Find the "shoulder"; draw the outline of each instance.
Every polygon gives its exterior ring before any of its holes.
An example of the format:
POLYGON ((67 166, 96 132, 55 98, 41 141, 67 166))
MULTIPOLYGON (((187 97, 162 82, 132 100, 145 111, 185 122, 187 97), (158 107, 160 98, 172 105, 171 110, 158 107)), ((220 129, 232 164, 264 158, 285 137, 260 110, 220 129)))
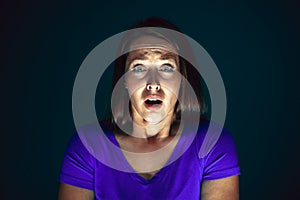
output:
POLYGON ((197 143, 198 141, 198 157, 204 168, 204 180, 213 180, 223 178, 240 174, 240 170, 237 153, 234 141, 232 136, 228 130, 216 123, 209 121, 205 121, 201 126, 200 124, 198 134, 199 132, 197 143))
POLYGON ((200 159, 201 158, 203 158, 211 153, 215 151, 235 151, 235 145, 234 140, 231 134, 224 126, 214 122, 206 119, 202 119, 199 124, 199 125, 196 137, 196 141, 200 159))

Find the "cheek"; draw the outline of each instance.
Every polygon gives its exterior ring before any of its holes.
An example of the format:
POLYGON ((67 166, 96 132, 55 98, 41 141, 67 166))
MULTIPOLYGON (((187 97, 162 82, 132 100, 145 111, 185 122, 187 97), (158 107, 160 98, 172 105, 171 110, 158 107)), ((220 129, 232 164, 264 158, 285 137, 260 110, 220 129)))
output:
POLYGON ((133 95, 135 93, 139 92, 139 90, 141 90, 145 87, 146 83, 146 81, 142 79, 138 79, 140 80, 131 77, 127 77, 126 82, 125 80, 125 84, 128 90, 129 96, 133 95))
POLYGON ((181 84, 181 81, 179 80, 174 79, 176 80, 171 80, 164 82, 161 83, 162 87, 166 89, 171 96, 176 96, 177 99, 178 97, 181 84))
POLYGON ((128 90, 128 94, 131 101, 135 102, 139 102, 139 101, 141 98, 143 89, 142 88, 130 87, 129 85, 128 90))

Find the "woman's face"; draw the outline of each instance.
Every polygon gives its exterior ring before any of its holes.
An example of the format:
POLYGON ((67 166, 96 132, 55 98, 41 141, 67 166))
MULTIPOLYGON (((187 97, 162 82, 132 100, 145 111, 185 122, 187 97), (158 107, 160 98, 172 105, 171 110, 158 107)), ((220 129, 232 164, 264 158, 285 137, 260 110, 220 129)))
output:
POLYGON ((133 120, 139 125, 156 124, 165 120, 173 117, 174 109, 178 98, 179 88, 180 90, 181 77, 178 63, 179 63, 178 55, 159 48, 145 48, 143 49, 135 50, 129 53, 126 63, 126 86, 128 90, 131 102, 131 108, 133 120))

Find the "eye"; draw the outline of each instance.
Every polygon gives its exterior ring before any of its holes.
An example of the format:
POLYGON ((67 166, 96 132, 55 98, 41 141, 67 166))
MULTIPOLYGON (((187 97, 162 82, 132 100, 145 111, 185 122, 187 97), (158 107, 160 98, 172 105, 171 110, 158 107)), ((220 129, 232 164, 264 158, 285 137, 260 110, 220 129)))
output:
POLYGON ((137 65, 134 65, 131 69, 132 72, 136 72, 137 73, 146 71, 146 67, 140 64, 135 64, 137 65))
POLYGON ((160 67, 160 71, 165 72, 173 72, 175 69, 176 68, 169 64, 165 64, 160 67))

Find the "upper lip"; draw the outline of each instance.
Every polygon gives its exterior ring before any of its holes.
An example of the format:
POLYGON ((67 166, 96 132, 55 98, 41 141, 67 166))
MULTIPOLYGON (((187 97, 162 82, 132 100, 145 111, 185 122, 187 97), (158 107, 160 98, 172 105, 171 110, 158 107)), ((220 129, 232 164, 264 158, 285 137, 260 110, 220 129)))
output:
POLYGON ((157 100, 162 101, 162 100, 161 96, 160 96, 156 94, 150 94, 152 95, 147 95, 144 100, 144 101, 149 100, 154 100, 152 101, 157 100))

